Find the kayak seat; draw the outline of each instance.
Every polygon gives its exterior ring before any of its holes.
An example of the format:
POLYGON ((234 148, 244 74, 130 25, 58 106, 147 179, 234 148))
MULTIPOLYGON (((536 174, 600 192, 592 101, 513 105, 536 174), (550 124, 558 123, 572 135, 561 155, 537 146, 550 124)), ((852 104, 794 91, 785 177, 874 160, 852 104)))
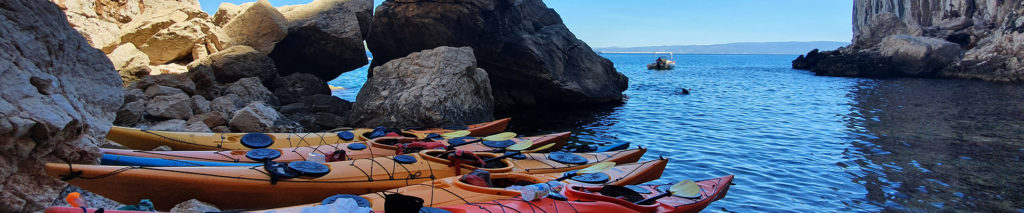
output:
POLYGON ((459 181, 468 184, 481 187, 492 187, 494 186, 492 182, 490 177, 490 173, 484 170, 477 169, 459 178, 459 181))
MULTIPOLYGON (((605 196, 624 199, 630 202, 637 202, 642 200, 645 198, 640 194, 633 190, 626 187, 614 185, 607 185, 602 187, 600 194, 605 196)), ((653 204, 653 200, 649 203, 644 203, 640 205, 649 205, 653 204)))

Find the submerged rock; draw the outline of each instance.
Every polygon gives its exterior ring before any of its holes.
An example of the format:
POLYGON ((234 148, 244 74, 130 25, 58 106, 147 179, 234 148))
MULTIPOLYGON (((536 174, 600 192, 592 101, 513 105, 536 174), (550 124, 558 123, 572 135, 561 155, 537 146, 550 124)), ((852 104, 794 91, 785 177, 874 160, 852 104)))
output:
POLYGON ((421 50, 444 46, 468 46, 473 48, 479 67, 488 72, 496 104, 502 109, 509 109, 513 106, 522 106, 556 104, 587 104, 620 101, 623 97, 622 93, 627 87, 627 77, 616 71, 610 61, 598 55, 585 43, 574 36, 566 27, 556 12, 548 7, 540 0, 493 0, 447 1, 407 0, 403 1, 386 1, 375 10, 367 44, 374 56, 372 66, 380 66, 392 60, 421 50))
POLYGON ((0 2, 0 60, 0 92, 0 135, 4 135, 0 143, 0 176, 1 182, 0 205, 1 211, 20 212, 37 211, 50 204, 67 184, 44 173, 44 163, 51 161, 65 161, 75 163, 97 163, 100 155, 97 145, 103 142, 118 109, 123 103, 124 90, 119 76, 109 59, 100 51, 92 47, 81 34, 70 26, 64 13, 50 1, 26 0, 5 0, 0 2))
POLYGON ((476 67, 472 48, 439 47, 429 50, 413 53, 406 57, 393 60, 373 69, 374 77, 369 79, 360 90, 353 110, 350 116, 355 126, 381 126, 402 127, 459 125, 493 120, 493 101, 488 75, 484 70, 476 67))
POLYGON ((284 39, 278 42, 270 56, 275 62, 282 76, 294 73, 310 73, 322 79, 329 80, 336 78, 342 73, 364 66, 368 62, 363 42, 364 37, 368 31, 373 5, 372 0, 316 0, 311 3, 304 5, 285 6, 280 9, 288 21, 288 34, 284 39))

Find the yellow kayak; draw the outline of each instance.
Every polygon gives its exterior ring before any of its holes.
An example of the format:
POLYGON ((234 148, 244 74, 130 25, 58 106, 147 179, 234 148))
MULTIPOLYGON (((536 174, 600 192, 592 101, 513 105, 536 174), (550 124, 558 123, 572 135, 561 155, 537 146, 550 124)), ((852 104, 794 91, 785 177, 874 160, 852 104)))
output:
MULTIPOLYGON (((213 133, 158 131, 116 126, 113 126, 109 132, 106 138, 132 149, 143 150, 151 150, 162 145, 168 146, 173 150, 250 150, 241 144, 241 139, 248 133, 213 133)), ((344 143, 370 140, 367 136, 374 129, 358 128, 352 130, 333 132, 309 133, 264 133, 274 142, 265 148, 275 149, 294 147, 300 147, 344 143)), ((402 136, 422 138, 431 133, 441 134, 455 131, 459 129, 471 131, 470 136, 485 136, 502 132, 509 125, 510 117, 498 120, 456 128, 446 129, 439 128, 419 130, 404 130, 402 136)))

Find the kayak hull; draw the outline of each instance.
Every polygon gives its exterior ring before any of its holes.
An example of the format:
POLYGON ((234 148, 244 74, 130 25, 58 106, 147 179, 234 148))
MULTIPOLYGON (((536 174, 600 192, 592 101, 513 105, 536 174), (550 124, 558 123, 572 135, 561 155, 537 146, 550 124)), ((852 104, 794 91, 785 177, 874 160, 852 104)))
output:
MULTIPOLYGON (((184 132, 145 130, 134 128, 113 126, 105 138, 132 149, 143 150, 151 150, 164 145, 168 146, 173 150, 246 150, 251 149, 240 144, 240 139, 247 133, 218 133, 184 132)), ((307 133, 266 133, 275 142, 269 148, 280 148, 310 146, 326 144, 334 144, 370 140, 363 135, 370 133, 373 129, 361 128, 346 131, 353 133, 354 137, 350 140, 345 140, 338 137, 337 132, 307 133)), ((466 126, 471 133, 470 136, 484 136, 498 133, 504 131, 508 125, 510 118, 505 118, 498 120, 466 126)), ((425 130, 408 130, 403 132, 405 136, 424 138, 427 134, 451 132, 457 130, 439 129, 427 129, 425 130)))
MULTIPOLYGON (((605 202, 614 203, 624 207, 642 212, 673 213, 694 213, 699 212, 707 207, 712 202, 721 199, 725 197, 734 177, 733 174, 708 180, 695 181, 700 188, 701 194, 700 198, 692 199, 674 196, 670 196, 658 199, 654 204, 648 205, 640 205, 629 202, 625 200, 606 196, 599 194, 600 187, 580 185, 571 185, 564 190, 563 194, 571 200, 588 201, 605 202)), ((644 199, 656 196, 662 193, 658 187, 669 187, 673 184, 663 184, 661 185, 643 185, 637 186, 650 192, 649 193, 641 193, 644 199)))
MULTIPOLYGON (((384 193, 395 193, 422 198, 426 207, 436 207, 483 202, 501 199, 510 199, 520 195, 518 191, 508 190, 501 188, 478 187, 466 184, 458 180, 459 177, 450 177, 417 185, 407 186, 378 193, 365 194, 361 196, 370 202, 372 210, 376 212, 384 211, 384 193)), ((572 180, 567 180, 562 183, 586 186, 617 185, 628 185, 639 184, 654 180, 659 178, 667 165, 668 159, 659 159, 650 161, 618 165, 604 172, 609 177, 609 181, 601 184, 580 182, 572 180)), ((490 175, 492 180, 506 179, 525 180, 536 183, 546 182, 561 177, 564 173, 548 173, 527 175, 511 173, 490 175)), ((303 208, 318 206, 318 203, 276 209, 262 210, 253 212, 265 212, 269 211, 280 212, 301 212, 303 208)))
MULTIPOLYGON (((416 139, 410 138, 380 138, 363 142, 353 142, 330 145, 310 146, 276 149, 283 155, 273 161, 280 162, 287 162, 305 160, 309 153, 320 153, 326 155, 340 150, 345 152, 347 159, 363 159, 375 157, 392 156, 397 154, 397 147, 381 142, 387 140, 400 140, 408 143, 416 139), (358 145, 360 149, 354 149, 349 145, 358 145)), ((205 161, 229 163, 255 163, 255 161, 245 157, 247 150, 198 151, 148 151, 142 150, 108 149, 104 148, 100 150, 105 154, 176 160, 205 161)), ((524 140, 531 140, 535 144, 530 148, 536 148, 549 144, 557 144, 551 149, 557 149, 565 145, 570 137, 571 131, 544 135, 511 139, 515 142, 520 142, 524 140)), ((477 152, 494 150, 494 147, 489 147, 479 142, 456 147, 457 149, 477 152)), ((441 144, 449 145, 446 139, 441 144)))
MULTIPOLYGON (((76 173, 67 182, 92 192, 122 203, 132 203, 144 198, 149 199, 161 210, 169 209, 172 205, 194 198, 225 209, 272 208, 301 204, 319 200, 334 194, 366 194, 429 181, 435 179, 455 176, 457 168, 448 166, 450 162, 430 155, 438 151, 427 150, 422 152, 404 155, 415 159, 416 163, 406 164, 398 163, 392 156, 325 163, 330 169, 329 174, 316 178, 299 178, 281 179, 273 183, 263 166, 239 167, 145 167, 84 165, 60 163, 46 163, 46 171, 50 176, 63 178, 76 173)), ((503 159, 505 167, 484 169, 492 173, 517 172, 532 174, 562 172, 583 168, 592 163, 607 161, 622 163, 636 162, 646 152, 643 148, 603 153, 579 153, 588 160, 586 164, 561 164, 548 159, 546 153, 526 153, 526 159, 503 159)), ((462 164, 458 166, 461 174, 468 173, 477 167, 462 164)), ((495 157, 494 153, 481 153, 477 155, 495 157)))

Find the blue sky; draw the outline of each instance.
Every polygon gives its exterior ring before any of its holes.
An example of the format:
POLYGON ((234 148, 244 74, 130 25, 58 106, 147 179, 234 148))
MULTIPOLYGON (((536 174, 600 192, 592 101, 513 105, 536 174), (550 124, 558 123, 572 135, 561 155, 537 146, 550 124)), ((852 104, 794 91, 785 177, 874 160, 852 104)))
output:
MULTIPOLYGON (((640 0, 548 0, 544 3, 556 10, 573 33, 593 47, 713 44, 741 42, 801 41, 850 41, 852 36, 851 16, 852 10, 852 1, 846 0, 640 0)), ((199 0, 204 11, 213 13, 221 2, 244 3, 253 0, 199 0)), ((277 6, 308 3, 312 0, 270 0, 271 4, 277 6)), ((375 0, 376 5, 380 4, 382 0, 375 0)))

